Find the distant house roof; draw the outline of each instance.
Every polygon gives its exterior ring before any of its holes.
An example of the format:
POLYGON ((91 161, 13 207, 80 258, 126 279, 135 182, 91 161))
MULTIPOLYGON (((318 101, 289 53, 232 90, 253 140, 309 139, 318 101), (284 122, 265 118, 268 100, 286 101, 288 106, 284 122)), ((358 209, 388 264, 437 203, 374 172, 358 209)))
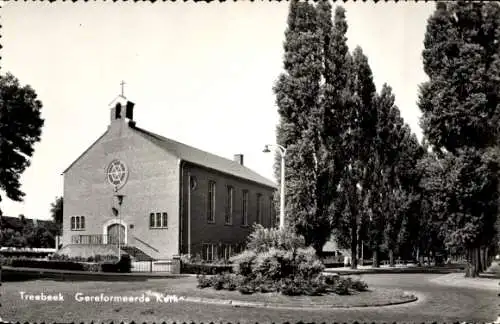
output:
POLYGON ((276 188, 276 184, 272 181, 260 175, 254 171, 242 165, 235 161, 224 158, 184 144, 145 130, 138 127, 132 124, 131 128, 144 137, 156 145, 173 154, 182 160, 216 170, 240 178, 246 179, 269 187, 276 188))

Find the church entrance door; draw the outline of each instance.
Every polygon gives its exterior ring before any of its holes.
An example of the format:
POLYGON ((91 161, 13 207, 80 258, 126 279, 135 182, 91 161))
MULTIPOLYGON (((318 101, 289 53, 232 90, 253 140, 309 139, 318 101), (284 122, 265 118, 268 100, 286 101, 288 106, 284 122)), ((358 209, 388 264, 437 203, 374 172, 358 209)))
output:
POLYGON ((108 234, 108 244, 118 244, 119 241, 120 243, 121 244, 125 244, 125 228, 123 225, 119 224, 113 224, 109 226, 108 226, 107 230, 108 234))

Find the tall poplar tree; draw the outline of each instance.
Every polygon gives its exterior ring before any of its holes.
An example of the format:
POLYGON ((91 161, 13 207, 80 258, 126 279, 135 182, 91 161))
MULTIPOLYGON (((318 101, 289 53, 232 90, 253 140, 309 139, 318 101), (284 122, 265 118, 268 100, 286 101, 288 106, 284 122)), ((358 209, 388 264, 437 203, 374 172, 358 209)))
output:
POLYGON ((500 6, 495 3, 464 2, 448 3, 439 2, 433 15, 429 18, 425 37, 423 55, 424 69, 430 80, 422 85, 420 91, 419 106, 423 113, 421 121, 424 135, 440 157, 448 151, 455 160, 453 171, 448 177, 454 181, 447 196, 453 198, 446 201, 449 213, 447 221, 447 241, 449 248, 465 247, 468 252, 468 258, 472 266, 467 273, 468 276, 476 276, 480 269, 480 249, 493 239, 494 233, 485 227, 486 224, 495 224, 498 190, 493 188, 497 180, 496 166, 497 160, 491 152, 498 147, 500 104, 500 83, 499 38, 500 6), (479 200, 475 202, 470 200, 471 195, 479 200))
POLYGON ((325 139, 325 130, 327 123, 324 107, 321 103, 321 85, 324 69, 324 20, 318 13, 314 5, 295 0, 291 2, 285 39, 284 72, 279 77, 274 89, 280 120, 277 132, 278 143, 287 148, 286 169, 287 192, 286 197, 286 208, 289 225, 294 227, 298 233, 303 235, 308 245, 312 245, 319 254, 330 234, 329 207, 329 172, 330 162, 327 158, 328 148, 325 139))

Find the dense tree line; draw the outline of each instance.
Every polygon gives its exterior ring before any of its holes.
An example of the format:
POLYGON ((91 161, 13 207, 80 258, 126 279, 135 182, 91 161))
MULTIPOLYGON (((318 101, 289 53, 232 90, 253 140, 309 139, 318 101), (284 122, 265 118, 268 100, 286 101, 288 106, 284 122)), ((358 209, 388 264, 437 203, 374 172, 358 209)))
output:
MULTIPOLYGON (((411 259, 467 254, 472 265, 471 276, 487 264, 487 250, 495 246, 498 197, 498 160, 500 60, 498 56, 499 6, 493 3, 438 3, 435 12, 429 19, 424 43, 423 62, 429 81, 421 85, 418 105, 422 112, 421 124, 424 137, 422 144, 402 118, 390 86, 386 84, 377 93, 368 59, 359 46, 350 53, 346 41, 347 23, 345 10, 339 6, 333 11, 329 1, 314 3, 291 1, 284 46, 284 69, 274 87, 280 120, 277 130, 277 142, 288 149, 286 164, 287 184, 287 224, 300 233, 319 253, 333 232, 341 247, 351 249, 352 267, 356 267, 360 244, 369 248, 374 266, 379 266, 381 252, 393 266, 395 257, 411 259)), ((276 172, 282 166, 277 159, 276 172)))
POLYGON ((36 224, 31 220, 26 219, 23 215, 19 215, 19 221, 13 225, 11 221, 6 221, 4 216, 0 216, 0 246, 21 248, 25 247, 32 248, 55 248, 55 237, 57 234, 57 225, 52 221, 44 221, 36 224))

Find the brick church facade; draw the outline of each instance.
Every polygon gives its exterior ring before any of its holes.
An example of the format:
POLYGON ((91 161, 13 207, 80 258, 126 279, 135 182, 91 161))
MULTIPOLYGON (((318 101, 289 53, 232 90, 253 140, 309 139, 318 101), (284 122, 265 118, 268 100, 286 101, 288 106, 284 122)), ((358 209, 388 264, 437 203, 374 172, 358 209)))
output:
POLYGON ((276 185, 243 165, 243 155, 235 155, 234 160, 225 159, 139 128, 133 120, 134 104, 120 95, 111 105, 110 124, 105 132, 79 157, 64 171, 64 213, 62 242, 64 246, 120 246, 123 252, 138 251, 157 260, 167 260, 178 254, 190 254, 207 260, 227 257, 241 249, 254 223, 259 223, 266 227, 276 226, 276 218, 273 197, 276 185))

